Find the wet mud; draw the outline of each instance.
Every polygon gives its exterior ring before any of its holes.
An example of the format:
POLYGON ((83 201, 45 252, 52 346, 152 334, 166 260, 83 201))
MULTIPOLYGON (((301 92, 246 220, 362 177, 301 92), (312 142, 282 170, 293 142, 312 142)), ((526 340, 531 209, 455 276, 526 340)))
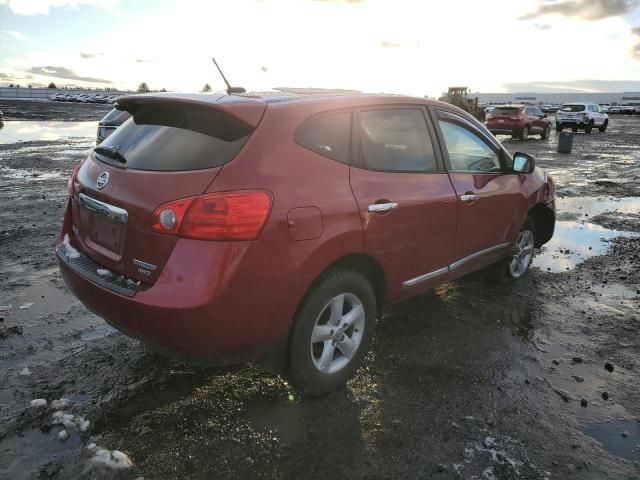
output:
POLYGON ((555 238, 539 252, 529 276, 509 285, 496 285, 479 272, 387 309, 379 322, 372 348, 357 376, 344 388, 320 398, 302 397, 281 378, 271 376, 250 365, 220 370, 185 365, 164 358, 107 326, 69 294, 59 275, 53 253, 67 196, 66 180, 74 163, 83 158, 94 144, 94 130, 75 137, 67 131, 47 140, 39 136, 0 144, 0 381, 0 478, 107 478, 138 479, 210 478, 531 479, 640 479, 640 381, 640 189, 640 117, 614 117, 607 133, 576 134, 572 155, 555 154, 557 139, 520 141, 502 138, 509 150, 535 154, 539 165, 551 171, 558 185, 558 226, 555 238))

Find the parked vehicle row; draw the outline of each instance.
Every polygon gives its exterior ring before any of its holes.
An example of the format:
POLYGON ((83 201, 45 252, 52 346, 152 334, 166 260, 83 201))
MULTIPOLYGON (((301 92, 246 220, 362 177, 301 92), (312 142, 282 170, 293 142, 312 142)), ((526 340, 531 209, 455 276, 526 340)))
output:
POLYGON ((533 157, 523 153, 510 154, 475 118, 450 104, 411 97, 376 95, 353 95, 284 99, 193 94, 148 95, 121 97, 117 106, 132 115, 75 168, 69 181, 69 198, 56 255, 67 286, 93 311, 124 332, 172 356, 218 365, 254 361, 287 375, 304 393, 321 394, 339 387, 354 373, 367 353, 382 308, 488 265, 500 281, 514 280, 526 274, 535 249, 551 239, 555 222, 555 186, 550 176, 536 167, 533 157))
POLYGON ((57 93, 50 97, 51 100, 64 102, 85 103, 114 104, 120 96, 120 95, 94 93, 96 94, 71 94, 57 93))

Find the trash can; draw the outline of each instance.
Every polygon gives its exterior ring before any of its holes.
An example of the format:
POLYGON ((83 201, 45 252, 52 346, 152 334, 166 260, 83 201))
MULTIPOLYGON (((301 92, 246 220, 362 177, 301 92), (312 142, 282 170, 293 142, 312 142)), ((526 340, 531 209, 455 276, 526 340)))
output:
POLYGON ((572 132, 560 132, 559 135, 557 150, 558 153, 571 153, 574 135, 572 132))

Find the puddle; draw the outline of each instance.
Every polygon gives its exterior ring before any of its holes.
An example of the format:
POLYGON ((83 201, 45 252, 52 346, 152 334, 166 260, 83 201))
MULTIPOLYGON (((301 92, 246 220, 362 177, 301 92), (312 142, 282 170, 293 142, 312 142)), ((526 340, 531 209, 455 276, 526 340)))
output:
POLYGON ((636 236, 636 233, 611 230, 595 224, 572 221, 557 221, 553 238, 543 246, 541 251, 535 256, 532 265, 545 271, 554 272, 561 272, 573 269, 588 258, 605 253, 609 247, 609 243, 613 238, 636 236))
POLYGON ((7 179, 14 179, 36 181, 55 179, 61 177, 61 173, 48 171, 49 172, 35 170, 19 169, 7 167, 0 167, 0 176, 7 179))
POLYGON ((609 247, 609 243, 613 238, 638 235, 633 232, 620 231, 608 229, 599 225, 585 221, 590 218, 606 212, 614 212, 620 214, 640 214, 640 197, 626 197, 622 198, 608 197, 566 197, 557 199, 557 215, 567 214, 572 215, 578 215, 578 221, 557 221, 553 237, 534 258, 533 265, 545 271, 554 272, 561 272, 573 269, 588 258, 605 253, 609 247))
POLYGON ((18 293, 9 298, 0 297, 0 304, 7 305, 12 305, 11 314, 30 325, 30 319, 46 314, 53 313, 61 313, 67 311, 71 305, 78 303, 74 297, 70 297, 66 292, 52 284, 50 281, 56 275, 56 271, 47 270, 42 272, 43 276, 37 280, 31 285, 18 290, 18 293))
POLYGON ((616 455, 631 461, 636 461, 640 460, 640 423, 636 421, 620 420, 590 424, 583 428, 583 431, 598 442, 603 448, 616 455))
POLYGON ((62 429, 54 426, 48 434, 36 429, 25 432, 19 436, 9 437, 0 443, 0 449, 3 453, 0 457, 0 473, 7 476, 2 478, 37 478, 41 468, 48 463, 58 461, 69 451, 80 446, 82 442, 81 437, 76 433, 70 433, 70 437, 62 443, 57 437, 57 433, 62 429))
POLYGON ((569 213, 587 214, 589 216, 594 216, 606 212, 615 212, 629 214, 640 214, 640 197, 626 197, 622 198, 608 197, 566 197, 557 200, 557 206, 558 212, 569 213))
POLYGON ((18 142, 35 141, 49 141, 75 137, 88 137, 95 138, 98 121, 74 122, 29 121, 9 121, 4 123, 4 127, 0 129, 0 144, 9 144, 18 142))

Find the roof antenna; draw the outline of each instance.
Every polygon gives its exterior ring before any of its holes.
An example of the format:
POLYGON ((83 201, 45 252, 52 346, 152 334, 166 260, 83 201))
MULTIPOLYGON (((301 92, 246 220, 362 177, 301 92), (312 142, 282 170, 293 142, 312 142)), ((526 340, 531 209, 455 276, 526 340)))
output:
POLYGON ((212 59, 222 78, 227 86, 227 87, 226 91, 228 95, 235 94, 241 94, 246 92, 246 89, 242 87, 232 87, 229 83, 226 78, 216 61, 214 57, 212 57, 212 59))

